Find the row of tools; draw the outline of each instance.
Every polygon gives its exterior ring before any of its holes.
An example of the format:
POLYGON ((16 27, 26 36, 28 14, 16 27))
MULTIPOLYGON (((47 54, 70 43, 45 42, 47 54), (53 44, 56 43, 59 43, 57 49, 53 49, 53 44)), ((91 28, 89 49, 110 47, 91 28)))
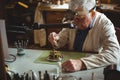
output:
POLYGON ((31 70, 27 72, 22 74, 21 76, 19 73, 13 73, 15 72, 10 73, 12 72, 7 72, 7 80, 57 80, 55 75, 50 76, 50 75, 47 71, 47 69, 42 76, 41 71, 38 71, 38 75, 34 72, 31 70))
POLYGON ((17 49, 20 48, 26 49, 25 48, 27 47, 29 40, 17 40, 19 41, 15 41, 14 44, 17 49))
POLYGON ((27 72, 22 74, 21 76, 19 73, 9 72, 7 72, 7 80, 82 80, 81 76, 79 79, 74 77, 75 76, 65 76, 63 77, 59 75, 48 73, 47 69, 42 75, 42 72, 40 71, 38 71, 38 74, 31 70, 27 72))

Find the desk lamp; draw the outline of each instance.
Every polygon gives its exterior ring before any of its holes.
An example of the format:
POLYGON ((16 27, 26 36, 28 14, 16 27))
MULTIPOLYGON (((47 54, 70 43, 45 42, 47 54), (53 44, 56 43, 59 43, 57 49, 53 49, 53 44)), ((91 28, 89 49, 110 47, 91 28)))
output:
POLYGON ((8 44, 6 32, 5 24, 5 20, 0 20, 0 34, 1 38, 0 36, 2 44, 2 49, 4 54, 4 58, 6 62, 11 62, 15 60, 15 56, 10 54, 9 53, 8 48, 8 44))

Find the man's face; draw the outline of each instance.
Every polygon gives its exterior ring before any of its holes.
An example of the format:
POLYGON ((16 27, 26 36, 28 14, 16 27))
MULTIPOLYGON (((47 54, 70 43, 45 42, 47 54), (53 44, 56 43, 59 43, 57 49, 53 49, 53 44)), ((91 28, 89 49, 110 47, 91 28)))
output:
POLYGON ((73 22, 77 27, 75 28, 82 30, 87 29, 89 26, 92 20, 91 14, 89 13, 90 12, 81 8, 79 8, 75 10, 76 14, 75 14, 73 22))

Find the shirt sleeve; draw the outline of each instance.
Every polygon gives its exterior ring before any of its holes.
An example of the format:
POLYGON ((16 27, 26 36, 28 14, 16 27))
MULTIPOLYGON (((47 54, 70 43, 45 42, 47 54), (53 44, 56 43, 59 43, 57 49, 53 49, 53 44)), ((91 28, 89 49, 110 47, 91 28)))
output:
POLYGON ((60 48, 66 45, 68 41, 69 32, 69 28, 64 28, 59 32, 58 36, 59 34, 60 38, 57 42, 57 44, 56 48, 60 48))

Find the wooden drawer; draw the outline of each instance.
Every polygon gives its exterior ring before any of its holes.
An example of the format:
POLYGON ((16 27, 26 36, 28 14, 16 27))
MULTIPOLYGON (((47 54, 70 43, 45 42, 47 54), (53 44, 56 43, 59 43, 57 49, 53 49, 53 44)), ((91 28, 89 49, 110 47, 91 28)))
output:
POLYGON ((62 23, 62 20, 65 14, 65 12, 63 11, 47 11, 46 14, 46 23, 62 23))

